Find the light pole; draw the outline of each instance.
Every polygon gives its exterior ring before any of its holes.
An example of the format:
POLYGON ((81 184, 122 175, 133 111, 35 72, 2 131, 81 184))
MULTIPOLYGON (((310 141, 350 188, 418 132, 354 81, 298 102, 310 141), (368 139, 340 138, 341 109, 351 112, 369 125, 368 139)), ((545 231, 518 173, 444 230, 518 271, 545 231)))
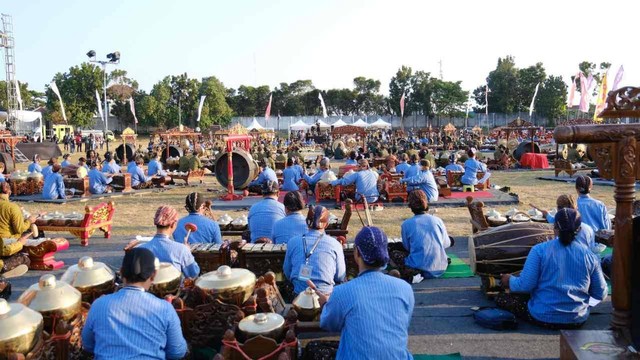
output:
POLYGON ((102 65, 103 73, 103 83, 104 105, 104 116, 103 137, 106 144, 106 150, 109 151, 109 141, 107 136, 108 124, 108 116, 107 93, 107 79, 106 64, 119 64, 120 58, 120 52, 116 51, 108 54, 105 56, 110 60, 104 61, 106 60, 101 61, 96 59, 96 53, 94 50, 90 50, 86 55, 89 57, 89 61, 93 63, 98 63, 102 65))

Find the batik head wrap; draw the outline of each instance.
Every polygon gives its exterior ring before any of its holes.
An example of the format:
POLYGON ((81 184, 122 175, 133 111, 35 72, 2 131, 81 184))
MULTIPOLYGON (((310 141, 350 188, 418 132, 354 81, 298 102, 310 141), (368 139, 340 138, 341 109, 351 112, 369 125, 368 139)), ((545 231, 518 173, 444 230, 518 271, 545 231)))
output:
POLYGON ((314 207, 310 206, 306 221, 309 228, 317 230, 324 230, 328 225, 329 215, 329 211, 325 207, 321 206, 316 206, 314 207))
POLYGON ((387 264, 389 260, 388 247, 388 240, 386 235, 380 228, 369 226, 362 228, 356 236, 355 241, 355 245, 365 264, 372 266, 381 267, 387 264))
POLYGON ((154 224, 159 227, 168 227, 172 225, 178 221, 178 212, 174 208, 169 206, 163 205, 157 209, 154 219, 154 224))

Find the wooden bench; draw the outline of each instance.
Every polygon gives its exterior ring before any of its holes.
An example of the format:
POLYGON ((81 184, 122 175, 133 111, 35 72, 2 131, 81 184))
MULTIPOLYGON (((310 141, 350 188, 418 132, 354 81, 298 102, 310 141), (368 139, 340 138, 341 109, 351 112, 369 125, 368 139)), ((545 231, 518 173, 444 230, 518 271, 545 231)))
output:
MULTIPOLYGON (((447 171, 447 183, 450 188, 457 187, 459 188, 462 187, 461 178, 465 173, 462 171, 447 171)), ((485 184, 476 184, 475 187, 481 190, 488 188, 490 188, 490 181, 488 178, 485 184)), ((477 179, 479 180, 483 178, 485 174, 484 172, 477 172, 477 179)))
POLYGON ((555 176, 558 177, 559 173, 563 172, 567 173, 571 177, 579 171, 584 170, 589 171, 597 169, 594 167, 574 168, 572 163, 568 160, 562 159, 556 159, 554 162, 554 168, 555 176))
MULTIPOLYGON (((116 190, 119 192, 124 192, 122 193, 134 191, 133 190, 131 186, 131 174, 129 173, 123 173, 121 174, 117 174, 112 177, 112 185, 117 185, 119 188, 116 190), (118 189, 122 188, 122 190, 118 189)), ((114 188, 115 192, 116 188, 114 188)))
POLYGON ((115 206, 113 202, 106 203, 102 203, 95 207, 85 206, 85 215, 79 226, 52 226, 54 225, 39 226, 39 230, 57 232, 59 231, 68 232, 81 239, 81 246, 88 246, 89 242, 89 238, 93 235, 96 229, 100 229, 104 234, 104 238, 110 238, 111 236, 112 219, 115 211, 115 206))
POLYGON ((197 181, 201 184, 203 183, 204 177, 204 169, 200 169, 196 170, 191 170, 186 174, 188 175, 170 175, 173 180, 181 180, 185 181, 186 185, 190 185, 190 182, 197 181))

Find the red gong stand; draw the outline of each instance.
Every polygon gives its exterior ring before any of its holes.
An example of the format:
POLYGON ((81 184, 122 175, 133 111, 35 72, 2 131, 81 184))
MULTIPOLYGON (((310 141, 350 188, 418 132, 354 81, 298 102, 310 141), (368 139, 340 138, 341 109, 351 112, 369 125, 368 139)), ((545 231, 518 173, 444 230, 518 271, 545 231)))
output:
POLYGON ((249 152, 251 149, 251 141, 252 137, 249 135, 230 135, 225 138, 226 146, 226 150, 228 157, 227 171, 228 177, 228 183, 227 187, 228 193, 225 195, 221 196, 220 200, 226 201, 239 200, 243 199, 243 196, 234 193, 233 175, 233 164, 232 159, 234 147, 238 147, 243 149, 249 152))

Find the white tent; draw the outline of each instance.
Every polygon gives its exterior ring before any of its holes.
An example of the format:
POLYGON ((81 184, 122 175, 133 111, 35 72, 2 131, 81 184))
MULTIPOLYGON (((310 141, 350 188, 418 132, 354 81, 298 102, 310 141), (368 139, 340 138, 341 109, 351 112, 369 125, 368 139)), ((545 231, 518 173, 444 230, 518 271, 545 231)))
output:
POLYGON ((298 120, 297 122, 289 126, 289 129, 292 130, 296 131, 299 130, 306 130, 310 128, 311 126, 305 123, 301 120, 298 120))
POLYGON ((247 127, 248 130, 252 130, 256 129, 258 130, 262 130, 265 128, 259 124, 255 118, 254 118, 252 123, 247 127))
POLYGON ((330 125, 321 119, 320 119, 316 121, 316 124, 320 124, 319 125, 321 129, 324 128, 330 128, 330 125))
POLYGON ((365 128, 369 126, 370 125, 361 119, 359 119, 351 125, 359 127, 361 127, 365 128))
POLYGON ((391 124, 379 118, 378 120, 371 124, 369 126, 373 128, 391 128, 392 126, 391 124))
POLYGON ((331 125, 335 128, 336 128, 348 125, 349 124, 345 123, 342 119, 340 119, 331 125))

